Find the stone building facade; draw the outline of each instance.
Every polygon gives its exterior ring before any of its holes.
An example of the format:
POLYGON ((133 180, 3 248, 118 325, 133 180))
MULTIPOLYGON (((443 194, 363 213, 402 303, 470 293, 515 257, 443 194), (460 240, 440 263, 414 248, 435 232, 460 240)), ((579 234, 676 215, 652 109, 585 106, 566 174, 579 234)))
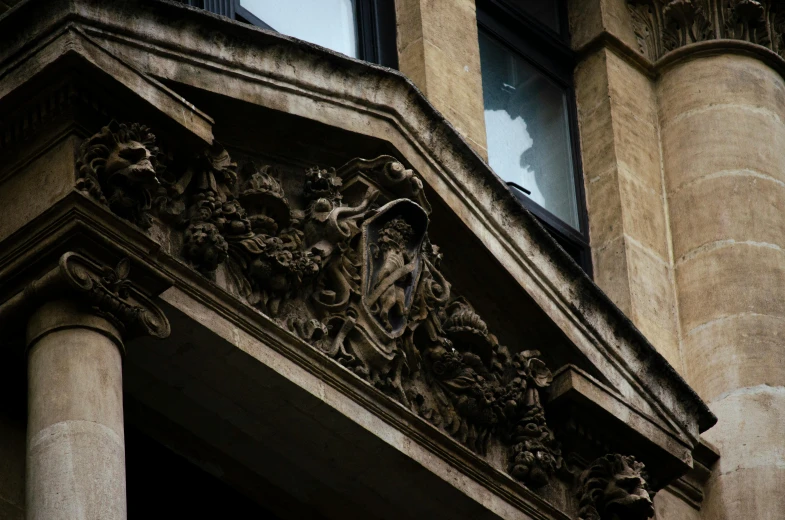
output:
POLYGON ((361 518, 659 520, 785 519, 785 391, 784 309, 776 296, 785 279, 781 140, 785 140, 785 6, 765 0, 388 0, 354 0, 349 11, 299 11, 309 32, 283 30, 266 2, 137 0, 7 0, 0 4, 0 317, 4 341, 0 357, 0 519, 111 519, 198 516, 286 519, 361 518))

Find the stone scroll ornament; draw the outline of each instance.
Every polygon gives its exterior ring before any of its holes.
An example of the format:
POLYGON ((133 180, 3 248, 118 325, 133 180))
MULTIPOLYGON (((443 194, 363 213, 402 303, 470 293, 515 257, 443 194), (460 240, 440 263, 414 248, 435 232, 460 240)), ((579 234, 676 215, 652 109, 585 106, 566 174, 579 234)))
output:
POLYGON ((156 169, 154 137, 139 125, 110 125, 84 143, 80 160, 80 189, 134 223, 158 222, 182 233, 182 256, 207 277, 214 277, 217 269, 224 269, 233 291, 330 358, 439 427, 482 456, 494 439, 508 448, 508 472, 531 487, 542 487, 563 463, 559 446, 546 422, 541 399, 553 377, 536 350, 511 351, 499 342, 467 300, 454 294, 440 270, 443 255, 428 237, 430 209, 420 177, 392 157, 384 156, 371 160, 356 159, 338 169, 311 168, 304 172, 291 193, 284 193, 278 171, 246 160, 240 168, 218 144, 165 170, 156 169), (143 145, 149 152, 136 155, 122 163, 112 158, 143 145))
POLYGON ((785 58, 785 3, 780 0, 627 0, 633 26, 641 53, 654 61, 670 51, 688 44, 717 39, 732 39, 746 41, 766 47, 785 58))
POLYGON ((579 477, 579 520, 646 520, 655 515, 644 472, 644 465, 632 457, 615 454, 608 454, 594 461, 579 477))

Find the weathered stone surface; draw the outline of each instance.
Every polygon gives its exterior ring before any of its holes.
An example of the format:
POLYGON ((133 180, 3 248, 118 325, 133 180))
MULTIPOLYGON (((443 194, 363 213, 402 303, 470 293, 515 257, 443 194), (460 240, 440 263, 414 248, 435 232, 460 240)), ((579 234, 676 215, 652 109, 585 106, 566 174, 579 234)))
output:
POLYGON ((595 276, 597 282, 627 314, 674 366, 680 366, 678 327, 670 255, 669 235, 662 188, 656 95, 652 81, 609 49, 601 49, 585 58, 576 71, 576 86, 587 199, 595 276), (624 252, 624 262, 618 261, 621 248, 624 252))
POLYGON ((669 203, 682 338, 682 350, 687 377, 720 417, 719 423, 706 437, 719 448, 721 456, 708 483, 702 512, 703 518, 778 518, 784 509, 779 490, 783 485, 782 443, 777 439, 783 423, 781 405, 783 317, 785 310, 778 295, 785 289, 785 254, 780 209, 783 197, 783 158, 779 150, 785 142, 783 119, 783 79, 757 58, 727 54, 718 56, 694 56, 664 71, 658 85, 664 172, 669 203))
POLYGON ((709 175, 732 171, 750 171, 780 181, 785 181, 785 159, 778 152, 785 144, 785 126, 773 111, 741 105, 707 105, 699 111, 683 112, 677 108, 673 108, 679 114, 670 119, 663 119, 662 128, 663 160, 667 190, 671 192, 681 189, 688 183, 709 175))
POLYGON ((658 492, 654 497, 653 501, 655 513, 654 518, 658 520, 678 519, 679 520, 702 520, 701 512, 685 502, 684 500, 665 489, 658 492))
POLYGON ((757 58, 734 54, 725 54, 721 53, 675 64, 659 79, 657 90, 661 103, 660 114, 665 122, 688 112, 715 105, 747 106, 771 112, 785 122, 785 81, 781 75, 769 65, 757 58))
POLYGON ((712 247, 720 243, 749 242, 785 249, 785 222, 782 218, 781 208, 785 206, 785 184, 768 177, 762 177, 750 171, 730 171, 713 178, 704 178, 689 184, 669 197, 669 203, 671 210, 674 256, 677 261, 696 253, 702 248, 712 247), (699 205, 703 211, 693 211, 699 205))
POLYGON ((443 112, 457 129, 483 158, 487 158, 487 153, 482 93, 475 0, 457 0, 449 3, 424 0, 395 0, 398 31, 397 38, 400 71, 408 75, 438 109, 443 112))
POLYGON ((7 216, 0 220, 0 237, 6 238, 25 224, 39 215, 54 203, 62 198, 73 189, 73 181, 76 177, 75 165, 73 159, 77 141, 74 137, 64 140, 42 154, 37 159, 26 167, 23 173, 18 173, 5 181, 0 192, 0 206, 7 209, 7 216))
POLYGON ((579 50, 606 34, 616 38, 634 52, 638 49, 637 39, 632 26, 629 22, 629 14, 624 0, 570 0, 568 10, 570 17, 571 44, 574 49, 579 50))
POLYGON ((40 308, 30 321, 28 335, 32 341, 28 365, 29 405, 26 489, 27 519, 72 519, 87 520, 95 518, 118 520, 126 518, 122 377, 122 366, 118 330, 104 319, 82 312, 69 303, 53 302, 40 308))
POLYGON ((627 262, 630 279, 631 309, 630 315, 638 327, 657 347, 659 351, 669 362, 674 367, 681 370, 682 366, 678 334, 673 283, 670 266, 660 258, 632 242, 627 247, 627 262))
POLYGON ((749 313, 724 316, 694 329, 684 336, 683 350, 688 371, 686 375, 703 398, 710 402, 723 394, 739 388, 753 387, 760 384, 776 387, 785 387, 785 363, 782 363, 783 357, 782 347, 785 336, 785 321, 784 317, 749 313))
POLYGON ((785 287, 785 271, 782 264, 784 256, 782 251, 763 245, 741 243, 710 249, 681 262, 676 268, 676 282, 680 295, 680 308, 682 328, 685 334, 700 326, 725 317, 741 314, 756 314, 785 317, 785 302, 777 296, 785 287), (707 279, 713 282, 709 285, 705 284, 707 279))
POLYGON ((785 388, 760 385, 734 391, 713 401, 712 406, 719 418, 718 427, 706 436, 709 441, 716 444, 722 454, 714 473, 707 486, 704 518, 758 518, 768 520, 780 519, 785 508, 785 497, 778 491, 785 487, 785 447, 781 440, 782 427, 785 422, 785 388))
POLYGON ((630 314, 632 309, 629 275, 627 261, 627 245, 622 235, 616 239, 608 243, 602 248, 593 250, 593 263, 595 270, 595 281, 624 313, 630 314))

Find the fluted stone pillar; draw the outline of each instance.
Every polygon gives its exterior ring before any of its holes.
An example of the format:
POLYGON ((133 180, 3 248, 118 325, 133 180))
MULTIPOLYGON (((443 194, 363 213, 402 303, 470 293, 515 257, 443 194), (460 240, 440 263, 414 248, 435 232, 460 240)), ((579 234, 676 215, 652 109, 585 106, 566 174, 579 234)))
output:
POLYGON ((785 425, 785 235, 785 79, 760 57, 715 51, 714 55, 694 53, 662 71, 658 87, 664 175, 669 208, 682 336, 682 348, 687 380, 708 403, 720 422, 704 436, 718 447, 722 456, 707 487, 701 516, 708 520, 740 519, 775 520, 785 516, 785 446, 782 437, 785 425))
POLYGON ((43 304, 30 318, 27 331, 28 351, 28 386, 27 484, 26 488, 27 518, 31 520, 118 520, 126 518, 125 456, 123 421, 121 334, 114 325, 76 301, 61 300, 43 304))

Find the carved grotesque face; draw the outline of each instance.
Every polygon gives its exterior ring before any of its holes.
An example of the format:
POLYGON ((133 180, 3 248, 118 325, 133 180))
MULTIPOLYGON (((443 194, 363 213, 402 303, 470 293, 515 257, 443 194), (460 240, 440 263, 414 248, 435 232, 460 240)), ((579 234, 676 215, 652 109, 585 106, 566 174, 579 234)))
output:
POLYGON ((342 184, 341 178, 337 177, 333 169, 323 170, 316 168, 311 168, 306 173, 306 183, 305 190, 309 197, 313 199, 322 197, 329 198, 339 197, 338 190, 342 184))
POLYGON ((654 511, 644 475, 644 465, 632 457, 615 454, 609 454, 594 461, 580 477, 580 504, 579 519, 584 520, 646 520, 653 516, 654 511))
POLYGON ((149 149, 141 142, 133 140, 122 142, 117 142, 106 159, 105 176, 116 184, 124 181, 129 184, 140 184, 148 186, 156 186, 158 182, 155 168, 152 163, 152 155, 149 149))
POLYGON ((627 466, 621 472, 617 473, 609 480, 606 492, 605 511, 610 518, 615 518, 635 520, 645 520, 651 517, 654 513, 651 499, 646 489, 646 484, 639 472, 627 466))

